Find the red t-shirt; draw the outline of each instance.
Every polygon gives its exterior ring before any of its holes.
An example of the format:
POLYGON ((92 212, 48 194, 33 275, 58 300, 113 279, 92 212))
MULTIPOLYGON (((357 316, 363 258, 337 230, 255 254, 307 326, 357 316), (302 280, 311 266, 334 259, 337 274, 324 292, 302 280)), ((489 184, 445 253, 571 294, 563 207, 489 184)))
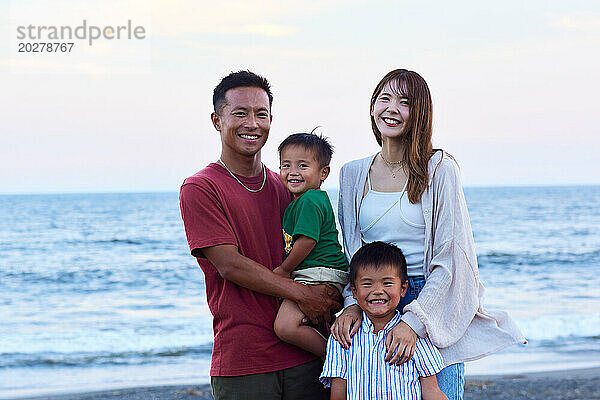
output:
MULTIPOLYGON (((284 211, 291 200, 291 195, 281 183, 278 175, 267 169, 267 178, 263 189, 255 193, 247 191, 220 165, 213 163, 184 181, 180 194, 180 205, 189 247, 204 272, 208 305, 213 315, 214 341, 210 376, 235 376, 275 371, 296 366, 314 360, 315 356, 279 340, 273 330, 273 324, 279 305, 277 299, 239 286, 222 278, 216 269, 203 255, 202 249, 216 245, 235 244, 241 254, 272 270, 283 262, 284 251, 281 220, 284 211)), ((237 176, 249 188, 258 189, 262 183, 263 178, 262 174, 254 177, 237 176)))

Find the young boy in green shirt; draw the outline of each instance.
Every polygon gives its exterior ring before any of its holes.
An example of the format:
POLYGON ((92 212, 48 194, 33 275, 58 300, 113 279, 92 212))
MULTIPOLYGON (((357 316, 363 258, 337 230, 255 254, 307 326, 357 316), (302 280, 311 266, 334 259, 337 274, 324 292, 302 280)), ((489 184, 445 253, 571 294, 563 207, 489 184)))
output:
MULTIPOLYGON (((329 165, 333 151, 331 146, 326 139, 313 133, 297 133, 289 136, 281 143, 278 149, 280 160, 280 176, 283 183, 295 197, 285 211, 282 224, 287 256, 285 260, 274 272, 286 276, 291 276, 295 281, 307 284, 331 284, 341 292, 348 281, 348 263, 339 243, 333 210, 327 193, 319 188, 330 172, 329 165)), ((275 332, 280 339, 324 358, 327 340, 315 329, 302 323, 305 316, 295 302, 284 298, 277 315, 274 326, 275 332)))

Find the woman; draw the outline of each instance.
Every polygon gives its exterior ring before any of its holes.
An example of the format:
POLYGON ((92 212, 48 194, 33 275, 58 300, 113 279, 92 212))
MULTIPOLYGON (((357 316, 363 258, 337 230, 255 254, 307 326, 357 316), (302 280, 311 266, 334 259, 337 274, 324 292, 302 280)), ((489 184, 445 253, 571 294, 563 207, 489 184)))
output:
MULTIPOLYGON (((402 249, 407 259, 410 289, 398 308, 404 314, 402 320, 386 338, 387 360, 392 363, 403 363, 413 356, 417 336, 428 337, 440 349, 447 367, 437 375, 439 386, 449 399, 462 399, 464 387, 464 361, 477 359, 515 343, 525 343, 525 339, 509 316, 503 312, 488 313, 482 309, 483 287, 479 280, 473 237, 457 164, 449 154, 432 148, 432 104, 429 89, 423 78, 413 71, 398 69, 387 74, 376 87, 371 100, 371 124, 376 139, 381 148, 379 153, 345 164, 340 173, 339 217, 347 260, 366 242, 379 241, 392 242, 402 249)), ((350 347, 351 337, 360 325, 362 314, 357 305, 349 305, 338 318, 332 328, 333 337, 346 348, 350 347)))

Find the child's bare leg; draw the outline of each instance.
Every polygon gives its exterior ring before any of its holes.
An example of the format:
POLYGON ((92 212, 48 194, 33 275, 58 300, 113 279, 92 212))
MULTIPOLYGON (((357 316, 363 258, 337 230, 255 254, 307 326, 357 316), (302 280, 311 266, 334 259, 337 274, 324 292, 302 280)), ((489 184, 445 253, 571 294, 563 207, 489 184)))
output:
POLYGON ((309 326, 302 325, 302 321, 305 316, 294 301, 285 299, 282 303, 277 314, 274 325, 275 332, 280 339, 286 342, 294 345, 312 353, 322 358, 326 357, 325 356, 327 340, 315 329, 309 326))

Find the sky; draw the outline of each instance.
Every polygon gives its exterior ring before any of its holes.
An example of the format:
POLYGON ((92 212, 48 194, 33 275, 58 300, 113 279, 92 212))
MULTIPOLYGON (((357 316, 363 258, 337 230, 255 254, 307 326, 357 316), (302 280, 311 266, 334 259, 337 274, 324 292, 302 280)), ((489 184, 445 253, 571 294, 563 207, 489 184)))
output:
POLYGON ((319 128, 335 145, 331 174, 323 186, 336 188, 339 168, 346 162, 378 151, 370 126, 369 103, 373 88, 388 71, 402 67, 419 72, 429 84, 434 104, 434 147, 444 148, 459 161, 464 186, 600 184, 600 111, 600 78, 600 4, 596 1, 391 1, 296 1, 100 0, 13 0, 0 3, 0 193, 35 193, 177 191, 183 179, 219 158, 221 141, 210 120, 212 91, 222 77, 233 71, 247 68, 270 79, 274 94, 270 138, 261 155, 268 168, 278 170, 277 146, 288 134, 319 128), (128 24, 144 27, 145 39, 75 40, 71 53, 18 53, 19 46, 41 40, 18 38, 18 26, 80 26, 83 22, 102 27, 128 24))

